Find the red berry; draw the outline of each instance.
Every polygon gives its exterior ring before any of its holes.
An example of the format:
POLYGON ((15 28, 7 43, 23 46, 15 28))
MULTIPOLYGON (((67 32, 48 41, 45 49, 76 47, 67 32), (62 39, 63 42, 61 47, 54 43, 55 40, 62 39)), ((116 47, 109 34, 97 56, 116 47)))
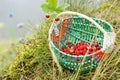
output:
POLYGON ((68 45, 72 43, 68 41, 67 43, 68 45))
POLYGON ((99 50, 99 51, 96 52, 97 55, 101 58, 103 58, 104 54, 104 52, 103 52, 99 50))
POLYGON ((59 21, 60 19, 61 18, 56 18, 55 21, 59 21))
POLYGON ((92 46, 89 50, 91 53, 93 50, 92 46))
POLYGON ((79 50, 81 50, 81 48, 79 47, 76 48, 79 50))
POLYGON ((68 45, 69 48, 71 48, 71 45, 68 45))
POLYGON ((72 45, 71 46, 71 42, 68 42, 67 44, 70 49, 72 45))
POLYGON ((67 48, 63 46, 62 46, 62 51, 65 52, 63 51, 67 48))
POLYGON ((75 52, 73 45, 70 49, 70 53, 73 54, 74 54, 74 50, 75 52))
POLYGON ((65 51, 65 53, 69 54, 70 53, 69 49, 66 48, 65 51))
POLYGON ((93 52, 89 51, 88 50, 88 54, 91 54, 93 52))
POLYGON ((81 46, 81 45, 82 44, 78 43, 74 46, 78 47, 81 46))
POLYGON ((77 57, 78 56, 80 55, 78 49, 76 52, 77 57))
POLYGON ((51 16, 47 15, 44 17, 48 18, 51 16))
POLYGON ((86 44, 82 46, 84 47, 82 48, 87 49, 87 45, 86 44))
POLYGON ((96 47, 94 45, 92 48, 94 52, 96 51, 96 47))
POLYGON ((77 50, 76 49, 74 54, 76 55, 77 54, 77 50))
POLYGON ((84 49, 83 52, 84 55, 87 51, 87 49, 84 49))
POLYGON ((97 46, 96 49, 99 50, 102 48, 99 46, 97 46))
POLYGON ((79 53, 75 54, 78 56, 79 56, 79 53))
POLYGON ((99 42, 96 42, 94 43, 95 47, 99 46, 98 43, 99 42))
POLYGON ((81 43, 82 45, 86 43, 84 42, 83 40, 81 43))
POLYGON ((80 50, 79 53, 81 55, 83 55, 83 50, 80 50))
POLYGON ((79 49, 82 50, 85 48, 82 46, 80 46, 79 49))
POLYGON ((70 53, 69 49, 63 46, 62 47, 62 51, 68 54, 69 53, 70 53))
POLYGON ((77 46, 79 44, 77 43, 74 45, 77 46))
POLYGON ((75 46, 78 46, 80 44, 78 43, 77 42, 75 46))

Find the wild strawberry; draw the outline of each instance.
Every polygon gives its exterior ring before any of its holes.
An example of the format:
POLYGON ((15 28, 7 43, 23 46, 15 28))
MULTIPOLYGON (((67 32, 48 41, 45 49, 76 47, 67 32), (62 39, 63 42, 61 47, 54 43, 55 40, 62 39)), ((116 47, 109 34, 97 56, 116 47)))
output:
POLYGON ((87 51, 87 49, 84 49, 83 52, 84 55, 87 51))
POLYGON ((77 43, 74 45, 77 46, 79 44, 77 43))
POLYGON ((61 18, 56 18, 55 21, 59 21, 60 19, 61 18))
POLYGON ((79 47, 77 43, 75 46, 75 48, 78 48, 79 47))
POLYGON ((67 50, 66 53, 69 54, 70 54, 70 51, 67 50))
POLYGON ((70 52, 68 48, 66 48, 65 51, 68 55, 70 52))
POLYGON ((85 43, 83 46, 84 49, 87 49, 87 45, 85 43))
POLYGON ((103 58, 104 54, 105 53, 99 50, 95 53, 101 58, 103 58))
POLYGON ((79 53, 75 54, 78 56, 79 56, 79 53))
POLYGON ((48 15, 44 16, 48 19, 50 16, 48 15))
POLYGON ((89 50, 91 52, 93 52, 92 46, 89 50))
POLYGON ((80 50, 79 53, 79 55, 83 55, 83 50, 80 50))
POLYGON ((82 46, 80 46, 79 49, 82 50, 85 48, 82 46))
POLYGON ((78 49, 76 52, 77 57, 78 56, 80 55, 78 49))
POLYGON ((77 50, 76 48, 74 55, 78 54, 77 53, 77 50))
POLYGON ((91 47, 94 52, 96 51, 96 47, 94 46, 91 47))
POLYGON ((69 49, 63 46, 62 47, 62 51, 68 54, 69 53, 70 53, 69 49))
POLYGON ((70 49, 70 53, 73 54, 74 54, 75 51, 73 45, 70 49))
POLYGON ((94 43, 95 47, 99 46, 98 43, 99 42, 96 42, 94 43))
POLYGON ((70 45, 72 43, 68 41, 67 44, 70 45))
POLYGON ((88 54, 91 54, 93 52, 89 51, 88 50, 88 54))
POLYGON ((64 52, 66 48, 67 47, 62 46, 62 51, 64 52))
POLYGON ((99 50, 102 48, 99 46, 97 46, 96 49, 99 50))
POLYGON ((67 42, 68 47, 71 48, 72 45, 71 42, 67 42))
POLYGON ((82 45, 79 43, 77 43, 76 46, 77 48, 82 45))

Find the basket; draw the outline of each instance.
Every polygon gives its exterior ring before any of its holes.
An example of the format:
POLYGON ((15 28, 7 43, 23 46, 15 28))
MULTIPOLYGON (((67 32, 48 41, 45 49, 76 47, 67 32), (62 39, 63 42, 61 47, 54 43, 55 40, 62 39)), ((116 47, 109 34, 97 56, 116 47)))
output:
POLYGON ((101 60, 102 60, 104 54, 109 53, 113 50, 113 48, 115 40, 115 33, 113 27, 107 22, 106 21, 95 18, 91 18, 83 14, 75 12, 67 11, 65 12, 60 13, 57 17, 53 22, 49 30, 49 46, 51 51, 53 55, 57 60, 63 67, 68 69, 71 70, 78 70, 78 69, 83 72, 86 71, 88 71, 96 68, 101 60), (102 47, 101 49, 97 51, 92 53, 93 54, 88 54, 86 51, 85 55, 81 55, 79 56, 75 55, 71 55, 66 53, 62 51, 61 52, 61 47, 64 46, 68 47, 67 44, 68 41, 72 42, 72 44, 83 41, 90 44, 90 45, 92 44, 92 40, 94 40, 94 39, 98 41, 98 44, 102 47))

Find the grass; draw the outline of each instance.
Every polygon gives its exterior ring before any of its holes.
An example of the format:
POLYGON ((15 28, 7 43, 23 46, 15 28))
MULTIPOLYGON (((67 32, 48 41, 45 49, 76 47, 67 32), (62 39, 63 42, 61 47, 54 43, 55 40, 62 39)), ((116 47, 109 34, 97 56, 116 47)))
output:
MULTIPOLYGON (((120 39, 120 20, 118 17, 120 13, 120 5, 119 7, 120 1, 115 0, 115 3, 114 1, 110 1, 97 9, 91 10, 93 11, 83 12, 89 16, 100 18, 106 20, 112 24, 115 29, 116 33, 117 31, 116 45, 114 50, 110 56, 105 60, 101 63, 95 71, 90 71, 90 72, 85 74, 81 74, 81 73, 76 76, 76 72, 63 69, 62 75, 59 71, 58 68, 54 62, 49 49, 48 42, 48 31, 50 26, 52 22, 53 21, 49 20, 45 23, 42 24, 38 32, 34 33, 31 37, 27 38, 24 43, 19 45, 19 47, 17 47, 17 56, 15 59, 7 69, 2 73, 0 77, 1 79, 10 80, 50 80, 72 80, 94 80, 115 80, 120 79, 120 39), (115 4, 112 4, 113 3, 115 4)), ((81 12, 81 10, 77 9, 78 12, 81 12)), ((77 10, 72 9, 75 11, 77 10)))
POLYGON ((1 39, 0 44, 0 71, 1 71, 7 67, 13 60, 15 56, 15 51, 14 53, 15 50, 14 49, 15 45, 11 43, 13 42, 9 41, 5 40, 7 41, 2 41, 1 39), (11 46, 11 44, 12 44, 12 45, 11 46), (12 48, 11 49, 11 47, 12 47, 12 48))

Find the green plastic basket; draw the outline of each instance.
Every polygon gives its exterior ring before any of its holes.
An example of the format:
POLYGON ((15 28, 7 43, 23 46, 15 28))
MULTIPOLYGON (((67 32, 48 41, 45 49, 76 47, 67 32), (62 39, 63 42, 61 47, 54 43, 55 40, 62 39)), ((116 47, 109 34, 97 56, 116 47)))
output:
MULTIPOLYGON (((107 22, 106 21, 95 18, 90 18, 82 14, 75 12, 68 11, 66 12, 61 13, 56 17, 61 19, 58 21, 53 21, 53 23, 49 31, 49 37, 50 49, 52 53, 56 58, 61 65, 65 68, 72 70, 78 70, 78 69, 83 72, 86 71, 88 71, 96 68, 101 60, 101 57, 95 53, 88 55, 87 52, 85 56, 79 56, 67 54, 61 51, 60 48, 63 46, 69 47, 67 45, 68 40, 69 41, 73 43, 71 44, 74 44, 78 42, 85 41, 87 43, 91 44, 91 40, 94 39, 96 39, 101 47, 103 47, 103 48, 100 50, 104 52, 109 46, 105 47, 104 48, 103 46, 105 42, 104 38, 105 38, 106 35, 105 34, 109 32, 110 33, 114 34, 112 26, 107 22), (67 26, 65 28, 61 28, 65 25, 67 26), (55 36, 55 40, 51 37, 55 36), (58 32, 62 31, 61 34, 58 32), (57 36, 59 35, 60 37, 57 36), (53 36, 51 36, 52 34, 53 36)), ((114 39, 113 42, 114 44, 114 39)))

